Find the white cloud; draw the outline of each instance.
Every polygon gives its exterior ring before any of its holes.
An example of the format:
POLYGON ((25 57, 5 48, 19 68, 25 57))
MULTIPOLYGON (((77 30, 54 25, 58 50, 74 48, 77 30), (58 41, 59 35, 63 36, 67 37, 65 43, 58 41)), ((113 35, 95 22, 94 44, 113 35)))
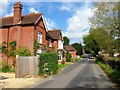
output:
MULTIPOLYGON (((85 35, 89 33, 89 27, 90 29, 89 20, 89 16, 90 18, 93 14, 92 13, 92 9, 85 6, 85 7, 80 8, 82 9, 77 9, 73 16, 71 17, 67 20, 68 24, 67 30, 68 31, 64 32, 64 36, 66 36, 70 38, 72 40, 77 40, 74 42, 78 42, 83 40, 79 40, 83 38, 83 35, 85 35)), ((73 42, 75 41, 70 41, 73 42)))
POLYGON ((32 7, 29 9, 29 13, 39 13, 39 11, 32 7))
POLYGON ((0 17, 4 16, 2 15, 6 13, 9 5, 9 0, 1 0, 0 3, 0 17))
POLYGON ((4 15, 5 17, 12 16, 13 16, 13 13, 9 13, 8 15, 8 13, 4 15))
POLYGON ((51 19, 45 18, 46 23, 48 28, 48 30, 53 30, 51 29, 57 28, 57 24, 53 21, 51 19))
POLYGON ((70 8, 64 5, 60 7, 60 10, 64 10, 68 11, 72 10, 70 8))

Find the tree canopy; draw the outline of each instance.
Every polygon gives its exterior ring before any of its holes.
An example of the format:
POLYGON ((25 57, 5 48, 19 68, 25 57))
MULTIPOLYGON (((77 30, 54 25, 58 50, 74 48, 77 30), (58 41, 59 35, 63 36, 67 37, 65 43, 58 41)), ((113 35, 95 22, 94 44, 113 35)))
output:
POLYGON ((76 50, 78 55, 82 55, 82 45, 79 43, 73 43, 72 45, 75 49, 76 50))
POLYGON ((64 42, 63 45, 69 45, 69 43, 70 41, 68 37, 64 36, 63 38, 64 42))
POLYGON ((115 50, 119 52, 120 52, 120 45, 119 47, 120 41, 119 43, 120 39, 120 20, 118 11, 119 11, 120 4, 116 2, 96 2, 92 5, 94 5, 93 12, 94 10, 93 16, 90 18, 89 19, 91 27, 90 32, 89 30, 89 35, 85 36, 83 40, 85 45, 86 49, 92 52, 93 54, 95 49, 97 51, 99 50, 103 50, 110 54, 115 50), (95 48, 96 46, 97 50, 95 48))

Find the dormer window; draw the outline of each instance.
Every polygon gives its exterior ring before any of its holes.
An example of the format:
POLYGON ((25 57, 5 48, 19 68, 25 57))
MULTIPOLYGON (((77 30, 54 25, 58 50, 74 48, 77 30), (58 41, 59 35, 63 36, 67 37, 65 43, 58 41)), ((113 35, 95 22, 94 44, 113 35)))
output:
POLYGON ((38 43, 41 44, 42 44, 42 33, 40 32, 38 32, 38 43))

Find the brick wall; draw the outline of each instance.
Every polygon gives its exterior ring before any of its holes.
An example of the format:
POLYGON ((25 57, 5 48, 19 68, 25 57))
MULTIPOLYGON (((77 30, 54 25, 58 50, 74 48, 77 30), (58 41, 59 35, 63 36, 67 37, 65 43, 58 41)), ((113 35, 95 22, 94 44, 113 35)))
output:
POLYGON ((76 58, 76 51, 69 51, 69 52, 72 56, 73 60, 77 59, 76 58))

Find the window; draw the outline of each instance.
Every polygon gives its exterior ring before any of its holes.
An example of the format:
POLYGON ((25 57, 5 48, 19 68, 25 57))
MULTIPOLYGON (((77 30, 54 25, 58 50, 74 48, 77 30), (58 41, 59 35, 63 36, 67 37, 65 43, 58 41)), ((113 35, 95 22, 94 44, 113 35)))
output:
POLYGON ((58 52, 58 60, 62 61, 62 52, 58 52))
POLYGON ((49 38, 49 47, 52 47, 52 42, 49 38))
POLYGON ((42 44, 42 33, 40 32, 38 32, 38 43, 42 44))

